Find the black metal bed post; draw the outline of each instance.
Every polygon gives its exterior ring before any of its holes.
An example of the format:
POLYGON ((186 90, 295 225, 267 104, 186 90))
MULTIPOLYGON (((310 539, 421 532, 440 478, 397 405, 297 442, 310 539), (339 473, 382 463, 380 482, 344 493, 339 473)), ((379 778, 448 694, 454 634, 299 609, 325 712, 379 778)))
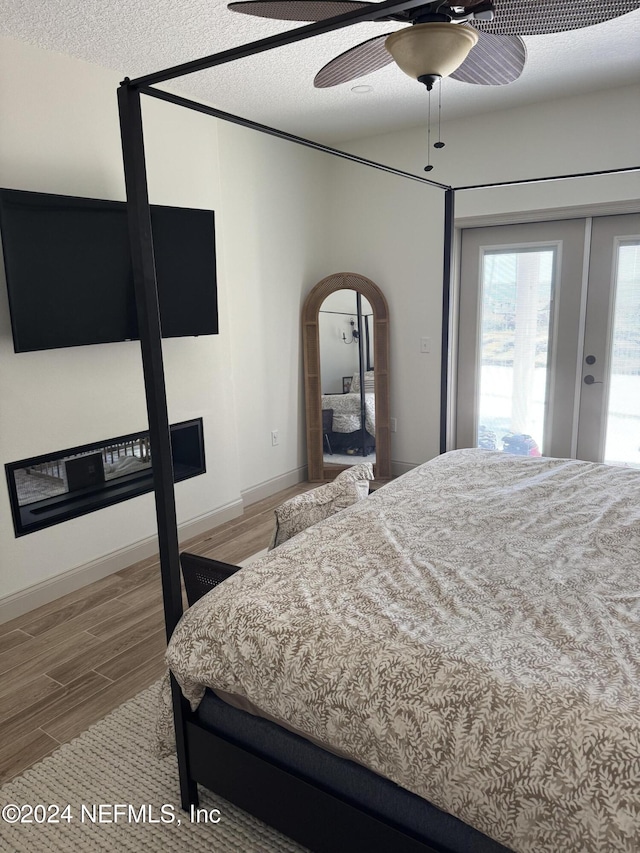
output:
MULTIPOLYGON (((168 640, 183 612, 180 576, 179 548, 175 500, 171 443, 163 365, 161 332, 150 211, 146 173, 140 92, 125 79, 118 90, 118 97, 132 264, 145 387, 154 484, 164 611, 168 640)), ((187 758, 185 734, 185 717, 188 706, 175 679, 171 676, 172 697, 182 805, 185 809, 192 803, 197 803, 197 787, 190 777, 187 758)))
POLYGON ((569 180, 579 178, 594 177, 640 171, 640 164, 635 166, 623 167, 612 169, 570 174, 566 174, 553 176, 497 182, 456 187, 453 188, 457 191, 463 191, 481 189, 496 188, 537 183, 555 182, 563 180, 569 180))
POLYGON ((440 454, 447 451, 449 401, 448 397, 449 379, 449 336, 451 292, 453 269, 453 251, 455 190, 449 187, 445 192, 444 217, 444 247, 443 270, 442 311, 441 357, 440 426, 440 454))
POLYGON ((307 139, 273 127, 197 102, 151 86, 140 86, 139 90, 142 94, 198 112, 249 129, 300 145, 359 164, 444 190, 450 188, 450 184, 444 184, 398 168, 371 160, 349 152, 342 151, 322 143, 307 139))

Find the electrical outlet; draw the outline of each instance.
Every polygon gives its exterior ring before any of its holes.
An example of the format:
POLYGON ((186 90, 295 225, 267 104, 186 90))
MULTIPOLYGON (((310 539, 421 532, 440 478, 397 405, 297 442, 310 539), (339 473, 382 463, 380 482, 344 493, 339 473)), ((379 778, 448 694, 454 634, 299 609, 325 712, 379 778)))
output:
POLYGON ((276 446, 279 445, 279 431, 277 430, 272 430, 271 433, 271 440, 272 446, 276 446))
POLYGON ((397 431, 397 418, 390 418, 390 429, 392 433, 398 432, 397 431))

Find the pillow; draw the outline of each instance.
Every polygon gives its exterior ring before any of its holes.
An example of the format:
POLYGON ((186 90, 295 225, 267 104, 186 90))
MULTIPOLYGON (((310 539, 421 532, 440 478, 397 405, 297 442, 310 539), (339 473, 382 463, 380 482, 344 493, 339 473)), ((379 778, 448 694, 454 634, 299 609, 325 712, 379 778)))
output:
POLYGON ((355 482, 360 498, 368 497, 369 491, 369 481, 374 479, 373 466, 372 462, 366 462, 351 467, 343 471, 335 478, 334 482, 344 483, 355 482))
POLYGON ((349 506, 368 495, 368 480, 373 478, 372 463, 364 463, 341 472, 332 482, 296 496, 285 502, 275 509, 276 527, 269 549, 271 550, 298 533, 349 506))
MULTIPOLYGON (((364 387, 365 393, 374 393, 375 389, 374 374, 374 370, 366 371, 364 375, 364 387)), ((360 389, 360 376, 358 371, 353 375, 350 389, 351 393, 359 393, 360 389)))
POLYGON ((363 462, 342 471, 338 474, 333 482, 344 483, 358 481, 368 481, 374 479, 373 462, 363 462))

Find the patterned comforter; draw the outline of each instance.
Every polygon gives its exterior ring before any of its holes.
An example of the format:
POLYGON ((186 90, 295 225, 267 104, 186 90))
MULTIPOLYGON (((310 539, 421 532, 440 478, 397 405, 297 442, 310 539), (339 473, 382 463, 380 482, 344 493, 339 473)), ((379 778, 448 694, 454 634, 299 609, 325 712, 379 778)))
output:
MULTIPOLYGON (((333 409, 333 431, 340 433, 350 433, 361 429, 361 406, 359 393, 349 393, 347 394, 332 394, 322 395, 322 409, 333 409)), ((375 437, 375 393, 365 393, 365 426, 368 433, 375 437)))
POLYGON ((166 659, 194 708, 208 686, 244 697, 266 713, 382 774, 520 853, 640 851, 640 471, 569 460, 517 457, 490 451, 464 450, 448 453, 412 471, 339 514, 308 529, 226 581, 186 612, 170 643, 166 659))

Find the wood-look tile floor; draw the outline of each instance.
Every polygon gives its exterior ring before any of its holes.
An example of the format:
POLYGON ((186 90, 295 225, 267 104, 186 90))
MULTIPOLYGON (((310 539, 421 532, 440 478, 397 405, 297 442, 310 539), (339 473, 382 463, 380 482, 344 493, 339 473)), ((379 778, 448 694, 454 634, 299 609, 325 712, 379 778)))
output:
MULTIPOLYGON (((158 558, 154 557, 135 564, 0 626, 0 784, 19 774, 158 679, 164 672, 163 658, 166 645, 158 558)), ((181 542, 181 549, 235 564, 267 547, 273 531, 273 508, 289 497, 314 487, 310 483, 301 483, 248 507, 242 516, 213 529, 199 537, 181 542)))

